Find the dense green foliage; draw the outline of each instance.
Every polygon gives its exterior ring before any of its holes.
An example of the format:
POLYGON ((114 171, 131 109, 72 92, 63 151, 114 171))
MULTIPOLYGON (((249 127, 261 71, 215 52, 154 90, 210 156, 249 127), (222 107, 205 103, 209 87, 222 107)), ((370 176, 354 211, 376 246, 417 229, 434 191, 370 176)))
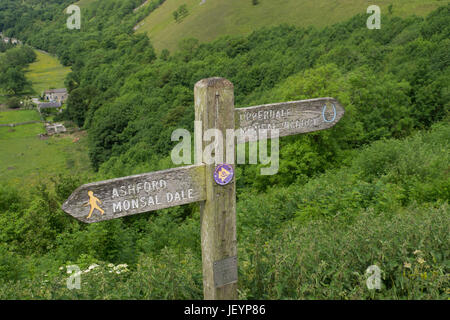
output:
POLYGON ((36 54, 30 47, 24 46, 9 48, 0 58, 0 91, 10 95, 15 95, 22 92, 32 84, 25 78, 25 68, 36 59, 36 54))
MULTIPOLYGON (((395 140, 381 141, 357 153, 349 166, 323 174, 302 186, 296 184, 286 188, 274 188, 263 194, 248 191, 241 194, 237 209, 241 298, 299 299, 384 298, 445 298, 449 282, 449 207, 450 189, 448 167, 450 160, 450 126, 441 123, 428 133, 419 133, 403 141, 395 140), (364 273, 369 265, 378 265, 382 271, 383 289, 377 293, 366 289, 364 273)), ((149 214, 85 226, 75 221, 60 210, 59 205, 78 184, 78 179, 59 177, 51 189, 41 187, 33 192, 34 196, 30 201, 9 188, 0 188, 0 227, 2 231, 0 241, 0 298, 192 298, 202 298, 199 217, 198 210, 186 218, 182 207, 163 210, 156 215, 149 214), (91 263, 101 264, 98 270, 83 273, 81 290, 69 291, 65 286, 65 265, 76 264, 85 271, 91 263), (128 272, 109 274, 107 264, 128 263, 128 272)))
POLYGON ((9 42, 7 43, 3 42, 5 41, 0 41, 0 53, 5 51, 11 48, 14 48, 16 45, 9 42))
MULTIPOLYGON (((5 10, 0 10, 0 29, 38 48, 54 53, 74 71, 65 79, 70 95, 64 117, 89 131, 89 154, 99 180, 174 166, 168 156, 173 146, 169 137, 175 128, 194 129, 193 86, 199 79, 214 76, 226 77, 234 83, 237 106, 328 96, 336 97, 346 108, 345 118, 332 129, 301 136, 282 138, 280 146, 280 172, 273 176, 259 176, 259 166, 247 165, 237 167, 240 297, 253 299, 366 298, 446 298, 449 292, 449 156, 450 5, 442 7, 425 18, 411 17, 403 19, 384 16, 382 30, 367 30, 365 15, 359 15, 345 22, 321 30, 283 25, 259 30, 248 36, 225 37, 201 46, 195 39, 185 39, 175 53, 164 52, 158 57, 146 35, 133 35, 132 28, 143 16, 163 1, 157 1, 134 14, 132 10, 142 2, 137 0, 95 1, 83 10, 81 30, 67 30, 62 10, 69 1, 48 1, 41 8, 36 0, 19 9, 30 20, 15 19, 5 10), (383 272, 383 290, 370 292, 365 285, 364 272, 369 265, 378 265, 383 272), (47 14, 39 16, 43 7, 47 14)), ((194 204, 92 225, 83 225, 61 212, 60 205, 77 186, 88 181, 87 177, 58 176, 52 184, 45 184, 24 194, 6 186, 0 186, 0 298, 201 298, 201 257, 198 207, 194 204), (101 265, 82 274, 82 289, 71 291, 65 288, 65 265, 76 264, 85 269, 94 262, 101 265), (126 271, 118 273, 109 264, 128 263, 126 271)), ((14 1, 0 0, 0 8, 12 8, 14 1)))
MULTIPOLYGON (((152 159, 171 150, 170 135, 174 128, 183 127, 193 129, 193 85, 202 78, 217 75, 229 78, 235 85, 237 106, 245 106, 263 102, 270 103, 280 99, 311 98, 326 95, 335 96, 350 110, 349 115, 337 130, 293 139, 294 143, 312 145, 310 140, 314 139, 318 150, 311 150, 311 157, 317 158, 317 169, 309 170, 310 174, 326 169, 321 163, 330 163, 330 159, 338 159, 339 150, 347 150, 384 137, 403 137, 414 128, 423 128, 443 118, 448 108, 449 12, 449 7, 442 7, 425 19, 414 17, 406 19, 384 17, 383 32, 366 29, 365 16, 361 15, 334 27, 321 30, 296 28, 287 26, 257 31, 247 37, 222 38, 210 44, 199 45, 194 39, 184 41, 175 55, 157 59, 147 37, 129 33, 137 18, 132 13, 139 1, 107 1, 94 3, 84 10, 81 30, 67 30, 64 23, 65 16, 55 16, 58 23, 46 26, 41 24, 17 34, 35 46, 55 53, 67 64, 71 64, 74 72, 68 77, 67 84, 73 95, 68 104, 67 116, 91 131, 91 161, 96 168, 109 159, 106 167, 130 165, 130 154, 141 153, 138 159, 152 159), (141 144, 148 146, 143 151, 141 144)), ((301 168, 295 155, 283 148, 282 163, 297 162, 294 167, 301 168)), ((277 179, 289 179, 280 173, 277 179)), ((140 163, 132 163, 132 168, 140 163)))

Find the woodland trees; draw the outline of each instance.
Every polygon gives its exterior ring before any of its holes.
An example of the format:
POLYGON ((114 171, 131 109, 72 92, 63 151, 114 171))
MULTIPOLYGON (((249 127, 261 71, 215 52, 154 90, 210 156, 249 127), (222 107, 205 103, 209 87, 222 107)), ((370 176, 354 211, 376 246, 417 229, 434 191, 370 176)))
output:
MULTIPOLYGON (((82 32, 65 28, 65 16, 60 14, 69 1, 46 1, 45 10, 16 4, 10 0, 0 0, 0 28, 35 47, 55 54, 73 69, 65 81, 71 93, 63 116, 89 132, 89 156, 100 180, 171 167, 171 132, 179 127, 193 131, 194 110, 193 87, 198 80, 213 76, 226 77, 234 83, 236 107, 328 96, 337 98, 346 109, 345 117, 332 130, 282 138, 280 144, 280 172, 274 176, 260 176, 258 166, 237 167, 238 213, 242 298, 372 298, 363 285, 361 273, 376 259, 389 276, 388 287, 377 298, 444 297, 447 254, 443 244, 448 243, 448 126, 450 71, 450 5, 441 7, 425 18, 384 16, 382 30, 366 30, 366 15, 358 15, 344 22, 321 29, 296 27, 285 25, 258 30, 247 36, 227 36, 202 45, 196 39, 185 39, 176 53, 165 51, 157 56, 147 36, 131 33, 138 17, 131 12, 141 1, 127 0, 95 1, 84 13, 82 32), (424 269, 404 269, 404 262, 415 263, 414 250, 423 250, 434 278, 423 279, 424 269), (16 9, 28 20, 16 19, 11 10, 16 9), (343 269, 343 260, 356 269, 353 273, 343 269), (337 226, 340 241, 333 238, 337 226), (306 268, 295 267, 298 260, 306 268)), ((201 259, 198 210, 192 205, 86 226, 72 220, 58 208, 77 186, 89 182, 80 177, 62 176, 33 190, 31 197, 21 197, 21 193, 0 185, 0 278, 14 281, 0 285, 0 297, 22 297, 41 288, 46 271, 56 280, 65 274, 54 270, 67 263, 125 262, 133 266, 130 277, 108 279, 103 274, 92 278, 92 285, 80 293, 81 297, 201 298, 201 259), (152 282, 150 290, 139 285, 150 275, 152 282), (113 287, 99 294, 104 283, 113 287), (34 278, 30 285, 20 278, 34 278)), ((71 295, 55 281, 56 296, 66 298, 71 295)))
POLYGON ((20 93, 28 86, 32 84, 26 79, 24 68, 36 59, 36 55, 30 47, 24 46, 20 46, 7 50, 0 58, 0 90, 9 95, 15 95, 20 93))

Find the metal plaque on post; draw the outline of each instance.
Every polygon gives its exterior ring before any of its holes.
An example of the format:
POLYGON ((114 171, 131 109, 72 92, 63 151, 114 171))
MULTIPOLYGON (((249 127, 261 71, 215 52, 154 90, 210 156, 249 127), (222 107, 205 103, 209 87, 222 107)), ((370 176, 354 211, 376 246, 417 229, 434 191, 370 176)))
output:
POLYGON ((238 278, 237 269, 237 256, 233 256, 225 259, 214 262, 213 266, 214 278, 214 283, 216 288, 223 286, 228 284, 237 282, 238 278))

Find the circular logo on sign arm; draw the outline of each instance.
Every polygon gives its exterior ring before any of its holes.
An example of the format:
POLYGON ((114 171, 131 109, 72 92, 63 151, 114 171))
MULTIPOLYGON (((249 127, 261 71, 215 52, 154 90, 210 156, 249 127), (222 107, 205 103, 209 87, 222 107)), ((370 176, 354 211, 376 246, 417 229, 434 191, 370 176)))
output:
POLYGON ((221 164, 216 167, 214 173, 214 179, 217 184, 222 185, 226 185, 232 181, 234 175, 234 171, 232 166, 227 164, 221 164))

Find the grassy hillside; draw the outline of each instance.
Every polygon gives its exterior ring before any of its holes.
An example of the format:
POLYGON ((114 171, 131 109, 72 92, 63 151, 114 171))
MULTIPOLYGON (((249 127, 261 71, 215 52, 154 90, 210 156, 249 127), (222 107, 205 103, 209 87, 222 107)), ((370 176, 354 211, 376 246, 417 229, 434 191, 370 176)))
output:
POLYGON ((88 172, 90 168, 86 145, 84 135, 76 142, 74 142, 76 137, 80 137, 80 134, 73 135, 53 136, 45 140, 39 139, 38 135, 45 132, 43 124, 38 123, 28 125, 18 126, 13 128, 7 127, 0 127, 0 181, 11 186, 15 186, 21 188, 39 184, 53 176, 61 173, 78 172, 88 172))
POLYGON ((34 63, 30 64, 26 75, 28 80, 32 81, 32 87, 35 94, 41 94, 45 90, 52 88, 59 88, 64 87, 64 80, 66 76, 70 71, 70 68, 62 66, 57 58, 49 54, 36 50, 37 59, 34 63))
POLYGON ((344 20, 356 14, 365 13, 369 4, 375 4, 381 7, 382 14, 388 14, 388 5, 393 4, 393 14, 402 17, 413 14, 423 16, 449 1, 443 0, 381 0, 377 1, 355 0, 261 0, 259 4, 254 7, 251 0, 208 0, 200 6, 201 0, 166 0, 161 6, 147 17, 137 32, 146 32, 150 37, 156 49, 161 50, 167 48, 172 51, 176 48, 179 41, 184 38, 194 37, 203 42, 212 40, 223 35, 248 34, 254 30, 266 26, 272 26, 284 23, 299 26, 321 26, 330 25, 344 20), (188 4, 189 15, 180 22, 175 22, 172 14, 181 4, 188 4))
POLYGON ((13 110, 15 111, 10 111, 0 112, 0 124, 3 124, 16 123, 29 121, 40 120, 40 118, 38 114, 35 110, 13 110))
MULTIPOLYGON (((12 127, 0 127, 0 180, 2 183, 20 187, 34 185, 56 174, 67 172, 88 172, 91 170, 87 153, 86 138, 84 134, 80 133, 69 135, 53 136, 45 140, 39 139, 39 134, 46 132, 42 123, 37 123, 12 127)), ((39 120, 39 116, 36 110, 15 110, 0 112, 0 124, 39 120)))
POLYGON ((75 5, 77 5, 81 7, 82 8, 88 7, 90 4, 98 0, 81 0, 75 3, 75 5))

